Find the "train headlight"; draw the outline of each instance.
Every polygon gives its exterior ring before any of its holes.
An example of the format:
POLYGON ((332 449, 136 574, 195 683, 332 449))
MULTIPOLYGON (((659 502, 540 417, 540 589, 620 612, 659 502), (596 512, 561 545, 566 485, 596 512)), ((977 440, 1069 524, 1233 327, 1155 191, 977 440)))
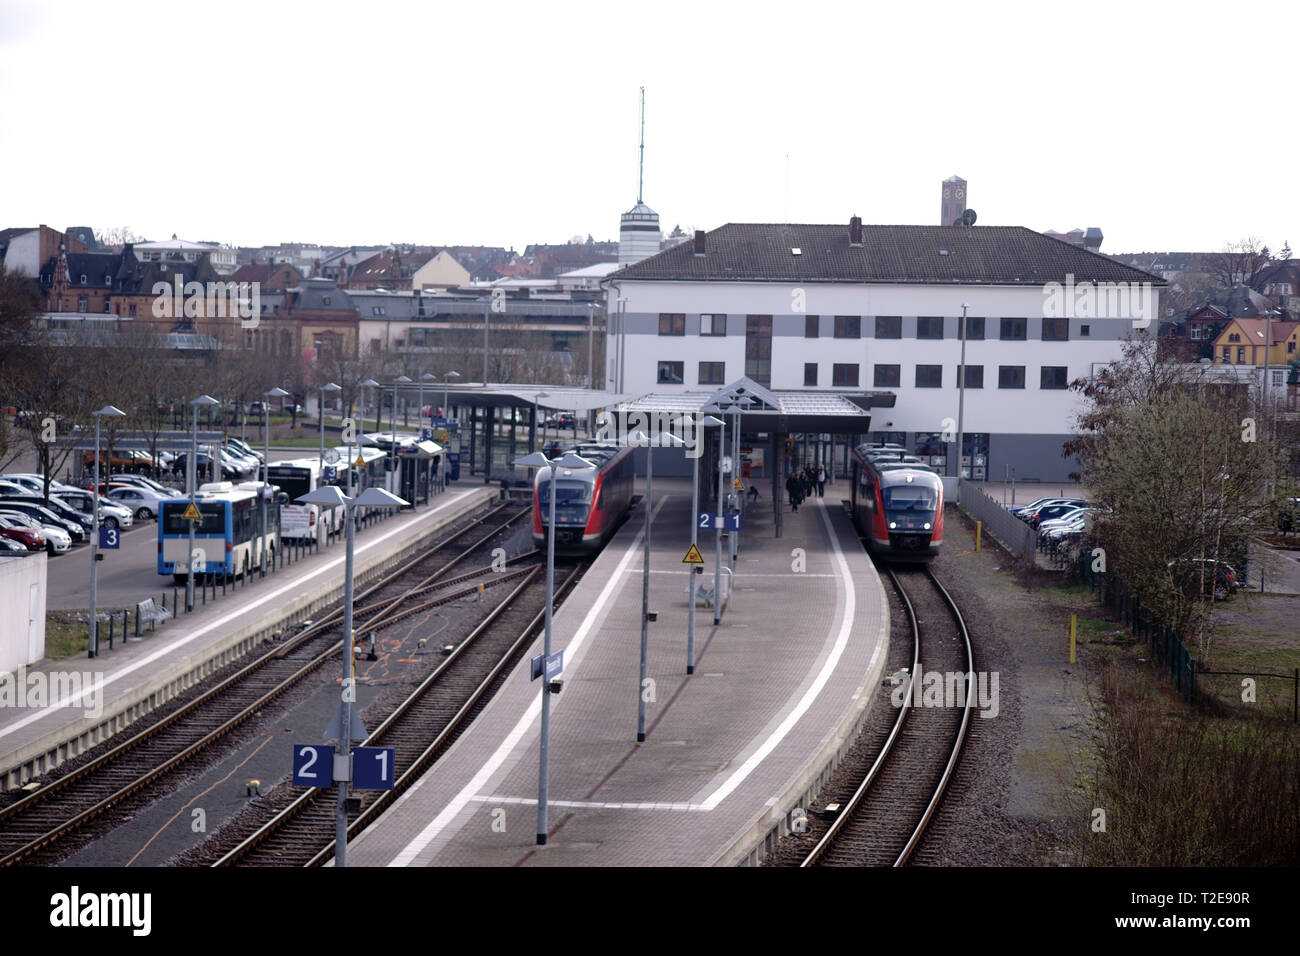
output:
POLYGON ((925 522, 923 526, 924 530, 929 530, 931 529, 931 525, 929 522, 925 522))
POLYGON ((889 528, 892 530, 897 528, 897 522, 892 520, 889 524, 889 528))

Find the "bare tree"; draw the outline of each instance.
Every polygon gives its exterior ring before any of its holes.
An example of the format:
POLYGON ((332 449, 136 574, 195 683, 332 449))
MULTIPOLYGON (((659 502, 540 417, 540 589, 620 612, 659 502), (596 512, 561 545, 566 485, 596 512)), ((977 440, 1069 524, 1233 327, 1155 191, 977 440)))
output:
POLYGON ((1248 237, 1237 241, 1226 243, 1222 250, 1207 257, 1207 265, 1219 285, 1227 287, 1243 286, 1253 287, 1263 272, 1273 261, 1269 247, 1256 237, 1248 237))

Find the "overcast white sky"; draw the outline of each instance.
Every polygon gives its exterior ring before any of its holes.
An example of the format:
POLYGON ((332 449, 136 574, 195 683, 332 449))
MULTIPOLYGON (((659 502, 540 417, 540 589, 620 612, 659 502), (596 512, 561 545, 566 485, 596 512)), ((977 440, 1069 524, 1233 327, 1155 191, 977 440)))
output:
POLYGON ((485 3, 109 2, 0 0, 0 226, 127 226, 150 239, 179 237, 251 245, 298 241, 344 244, 403 242, 511 245, 564 241, 576 234, 616 240, 619 215, 636 201, 638 86, 647 87, 645 201, 672 227, 714 228, 730 221, 846 222, 855 212, 868 223, 938 223, 941 179, 964 176, 981 224, 1023 225, 1038 230, 1101 226, 1105 251, 1206 250, 1249 235, 1298 248, 1294 56, 1287 45, 1300 20, 1295 2, 1233 6, 1174 3, 1002 4, 642 3, 485 3))

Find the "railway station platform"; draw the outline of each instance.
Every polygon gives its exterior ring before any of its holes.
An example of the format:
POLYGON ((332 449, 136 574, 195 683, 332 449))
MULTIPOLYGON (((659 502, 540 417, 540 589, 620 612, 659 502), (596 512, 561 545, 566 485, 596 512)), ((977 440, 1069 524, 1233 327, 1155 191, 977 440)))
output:
MULTIPOLYGON (((472 725, 423 778, 349 848, 348 865, 485 866, 648 866, 741 865, 757 863, 780 835, 789 831, 789 812, 819 790, 871 706, 889 706, 882 685, 889 630, 888 604, 881 581, 860 545, 838 495, 810 499, 795 513, 785 513, 783 538, 773 537, 771 502, 756 503, 745 517, 734 587, 718 627, 703 602, 696 608, 696 671, 686 675, 687 567, 682 562, 690 540, 690 483, 678 479, 655 481, 649 607, 658 617, 650 626, 645 743, 636 743, 641 613, 644 502, 637 507, 554 617, 553 648, 564 649, 563 689, 551 699, 548 844, 536 845, 541 692, 524 659, 472 725)), ((711 532, 700 532, 707 586, 711 586, 715 551, 711 532)), ((528 656, 542 652, 540 635, 528 656)))
MULTIPOLYGON (((300 622, 343 597, 345 549, 341 540, 320 553, 304 558, 208 604, 197 603, 193 612, 166 621, 140 639, 134 638, 110 651, 101 631, 104 649, 94 660, 81 656, 48 662, 25 669, 21 698, 0 705, 0 789, 14 789, 105 740, 269 637, 274 630, 300 622)), ((357 531, 354 548, 354 576, 358 586, 375 579, 430 541, 444 526, 500 497, 499 489, 472 484, 453 485, 427 507, 399 513, 385 521, 357 531)))

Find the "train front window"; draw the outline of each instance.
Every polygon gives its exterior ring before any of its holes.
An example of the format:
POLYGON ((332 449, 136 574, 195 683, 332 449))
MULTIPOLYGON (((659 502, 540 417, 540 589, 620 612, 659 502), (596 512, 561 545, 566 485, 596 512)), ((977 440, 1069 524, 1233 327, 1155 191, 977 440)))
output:
POLYGON ((911 485, 901 485, 883 489, 883 499, 884 507, 890 511, 910 511, 915 512, 934 511, 937 503, 937 497, 934 491, 926 487, 911 485))
MULTIPOLYGON (((584 508, 590 505, 592 484, 585 482, 559 479, 556 484, 556 506, 557 512, 567 509, 584 508)), ((550 497, 550 491, 549 480, 545 479, 538 484, 539 503, 543 510, 549 509, 550 497)))

